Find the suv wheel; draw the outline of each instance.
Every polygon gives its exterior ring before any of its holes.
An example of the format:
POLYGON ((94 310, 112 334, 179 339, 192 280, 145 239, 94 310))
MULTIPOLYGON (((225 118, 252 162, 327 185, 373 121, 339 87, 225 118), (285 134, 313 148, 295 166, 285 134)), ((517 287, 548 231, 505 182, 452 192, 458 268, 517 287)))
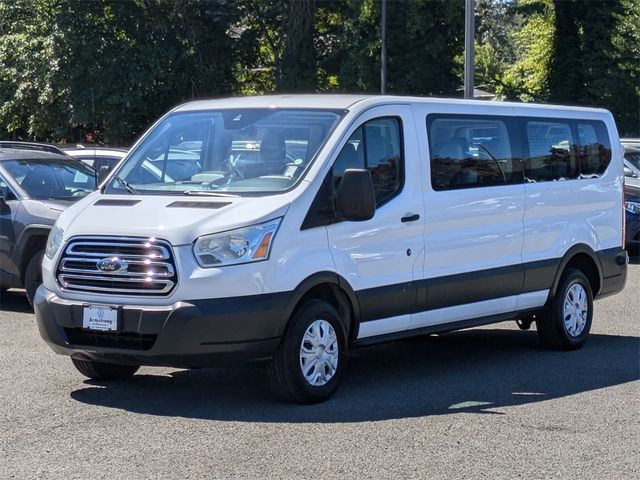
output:
POLYGON ((26 292, 27 298, 31 306, 33 306, 34 299, 36 291, 42 282, 42 262, 44 255, 44 250, 40 250, 32 256, 28 263, 26 268, 24 285, 26 292))
POLYGON ((139 366, 123 365, 106 363, 76 359, 72 358, 72 363, 81 374, 91 379, 98 380, 124 380, 132 377, 139 368, 139 366))
POLYGON ((340 315, 332 305, 322 300, 312 300, 305 303, 294 315, 269 368, 269 375, 274 392, 282 399, 288 402, 305 404, 321 402, 329 398, 335 391, 346 367, 346 338, 340 315))
POLYGON ((548 348, 566 350, 572 350, 580 348, 585 342, 589 334, 593 313, 593 296, 590 284, 583 272, 577 269, 569 268, 563 273, 556 293, 549 307, 548 313, 536 319, 538 335, 542 345, 548 348))

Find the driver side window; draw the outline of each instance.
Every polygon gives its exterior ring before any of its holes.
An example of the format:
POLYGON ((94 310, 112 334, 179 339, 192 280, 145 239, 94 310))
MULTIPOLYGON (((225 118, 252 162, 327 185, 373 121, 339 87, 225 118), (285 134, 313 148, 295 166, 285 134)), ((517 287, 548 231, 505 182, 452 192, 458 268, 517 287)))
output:
POLYGON ((401 191, 404 172, 404 162, 402 144, 401 124, 400 119, 393 117, 386 117, 368 121, 359 127, 351 136, 336 159, 333 168, 334 185, 339 188, 344 172, 348 169, 368 169, 372 176, 377 207, 383 204, 401 191))

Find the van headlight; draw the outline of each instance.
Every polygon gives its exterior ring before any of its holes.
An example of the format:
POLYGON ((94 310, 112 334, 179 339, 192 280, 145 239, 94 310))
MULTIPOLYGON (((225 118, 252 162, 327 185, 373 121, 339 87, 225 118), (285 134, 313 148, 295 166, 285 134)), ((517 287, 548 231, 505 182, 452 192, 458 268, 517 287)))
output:
POLYGON ((640 214, 640 203, 637 202, 627 201, 625 203, 625 209, 631 213, 636 214, 640 214))
POLYGON ((45 252, 46 257, 52 260, 55 256, 62 243, 64 233, 62 229, 55 224, 50 232, 47 241, 45 252))
POLYGON ((281 222, 281 218, 260 224, 241 228, 220 233, 203 236, 196 240, 193 248, 194 254, 199 265, 204 268, 225 266, 260 261, 268 259, 272 243, 281 222))

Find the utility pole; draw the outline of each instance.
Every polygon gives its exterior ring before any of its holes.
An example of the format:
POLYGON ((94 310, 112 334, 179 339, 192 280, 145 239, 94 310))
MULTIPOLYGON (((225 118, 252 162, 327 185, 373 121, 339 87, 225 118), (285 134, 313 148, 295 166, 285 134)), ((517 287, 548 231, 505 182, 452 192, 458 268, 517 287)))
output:
POLYGON ((474 99, 474 44, 475 22, 474 11, 475 13, 475 0, 465 0, 465 42, 464 65, 464 99, 474 99))
POLYGON ((381 0, 381 93, 382 95, 386 94, 387 61, 386 42, 386 25, 387 21, 386 14, 386 0, 381 0))

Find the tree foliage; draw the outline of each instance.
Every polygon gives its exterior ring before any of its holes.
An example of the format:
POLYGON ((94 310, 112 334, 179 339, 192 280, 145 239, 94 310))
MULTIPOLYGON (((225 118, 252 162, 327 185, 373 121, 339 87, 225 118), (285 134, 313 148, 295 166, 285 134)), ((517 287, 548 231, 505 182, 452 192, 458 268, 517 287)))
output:
MULTIPOLYGON (((95 141, 127 145, 161 114, 178 103, 194 98, 275 92, 380 92, 380 0, 93 0, 0 0, 0 137, 60 141, 80 141, 95 133, 95 141)), ((635 0, 476 0, 476 84, 508 99, 601 106, 613 110, 622 134, 640 134, 640 3, 635 0)), ((464 0, 387 0, 388 93, 461 96, 464 25, 464 0)))
POLYGON ((497 91, 508 99, 526 101, 548 101, 549 93, 549 75, 554 36, 554 29, 553 24, 555 16, 552 0, 522 0, 518 6, 518 13, 524 18, 521 27, 512 33, 512 37, 515 54, 515 61, 506 68, 497 91))
POLYGON ((7 133, 37 139, 81 139, 84 132, 98 128, 103 140, 112 143, 128 143, 154 119, 169 107, 189 98, 230 94, 236 89, 232 74, 234 42, 229 40, 227 29, 234 19, 232 10, 225 1, 170 0, 94 1, 15 0, 0 2, 1 31, 0 40, 0 121, 7 133))

